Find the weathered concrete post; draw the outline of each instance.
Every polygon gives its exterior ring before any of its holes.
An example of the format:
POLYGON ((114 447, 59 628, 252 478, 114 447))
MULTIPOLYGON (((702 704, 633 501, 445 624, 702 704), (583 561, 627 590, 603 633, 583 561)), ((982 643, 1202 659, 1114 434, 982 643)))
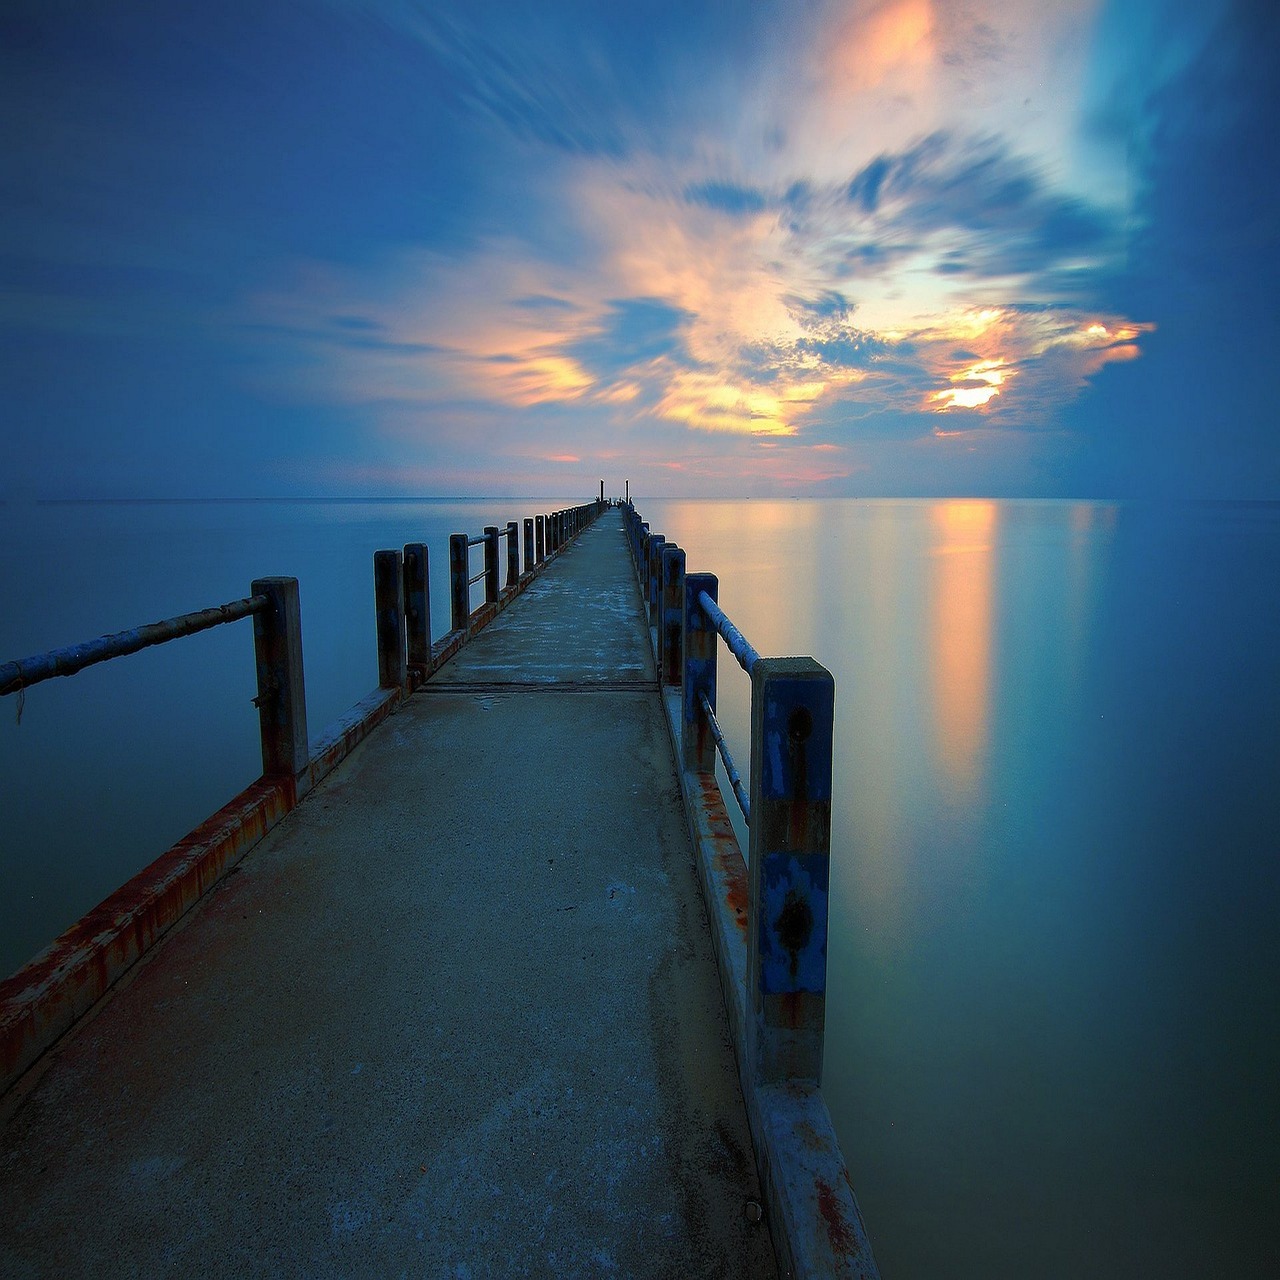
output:
POLYGON ((821 1083, 824 1041, 834 712, 834 681, 830 673, 811 657, 759 659, 752 670, 747 988, 748 992, 747 1058, 759 1084, 805 1079, 821 1083))
POLYGON ((532 517, 526 517, 523 522, 524 558, 525 572, 528 573, 532 571, 535 565, 535 554, 534 521, 532 517))
POLYGON ((403 560, 400 551, 381 550, 374 553, 374 567, 379 683, 381 688, 403 688, 407 680, 405 636, 403 560))
POLYGON ((421 678, 430 674, 432 667, 431 626, 429 580, 429 553, 425 543, 405 544, 403 553, 404 575, 404 599, 407 641, 407 666, 421 678))
POLYGON ((656 535, 650 539, 647 564, 647 588, 646 593, 648 621, 650 626, 657 627, 661 624, 661 557, 666 541, 664 536, 656 535))
POLYGON ((599 503, 602 507, 605 499, 604 490, 604 480, 600 479, 600 486, 599 503))
POLYGON ((682 636, 684 604, 686 552, 674 544, 668 543, 662 552, 662 618, 660 634, 661 638, 661 682, 666 685, 680 685, 682 677, 682 636))
POLYGON ((545 517, 539 513, 535 518, 536 561, 540 564, 544 561, 546 552, 545 537, 545 517))
POLYGON ((495 603, 499 600, 499 550, 498 546, 499 530, 497 526, 485 526, 484 531, 484 582, 486 602, 495 603))
POLYGON ((470 614, 469 559, 469 542, 466 534, 453 534, 449 538, 450 564, 451 629, 465 631, 468 626, 470 614))
POLYGON ((520 532, 519 526, 515 520, 507 523, 507 570, 506 587, 511 588, 517 585, 520 575, 520 548, 519 544, 520 532))
POLYGON ((625 492, 624 501, 630 504, 629 489, 629 479, 624 480, 625 492))
POLYGON ((264 777, 296 777, 306 769, 309 757, 304 684, 299 591, 297 578, 266 578, 253 581, 250 594, 267 596, 270 605, 253 616, 260 730, 264 777))
POLYGON ((700 772, 714 772, 716 751, 714 738, 701 706, 700 695, 705 694, 714 711, 716 704, 716 671, 718 631, 698 601, 702 591, 718 603, 718 578, 711 574, 686 574, 683 606, 682 761, 684 769, 700 772))

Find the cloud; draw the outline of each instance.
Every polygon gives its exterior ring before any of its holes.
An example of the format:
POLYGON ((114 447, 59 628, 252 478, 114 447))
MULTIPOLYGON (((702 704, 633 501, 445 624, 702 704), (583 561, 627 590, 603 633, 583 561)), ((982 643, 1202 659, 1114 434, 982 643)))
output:
MULTIPOLYGON (((1105 290, 1125 252, 1126 208, 1092 196, 1059 138, 1038 116, 1010 114, 1006 93, 983 82, 993 65, 1024 90, 1028 41, 1049 45, 1091 8, 1082 0, 1038 23, 1036 6, 1010 0, 972 15, 916 0, 859 7, 817 6, 818 19, 708 75, 719 91, 739 76, 732 123, 668 66, 652 124, 641 121, 648 90, 620 104, 602 85, 609 74, 634 75, 651 51, 621 72, 614 24, 594 52, 576 34, 560 49, 561 15, 530 39, 522 17, 501 28, 457 16, 427 22, 419 36, 450 73, 458 109, 520 146, 500 150, 513 167, 494 181, 520 189, 519 214, 444 256, 409 247, 352 270, 314 265, 261 301, 274 322, 296 335, 298 381, 401 424, 454 412, 529 413, 533 426, 561 431, 573 456, 644 439, 681 454, 676 442, 715 437, 724 449, 847 447, 878 440, 1005 439, 1035 436, 1107 366, 1133 361, 1151 326, 1105 290), (902 106, 879 138, 864 125, 891 101, 902 106), (363 330, 316 323, 323 314, 366 317, 363 330), (1009 130, 991 127, 998 107, 1009 130), (840 112, 853 123, 831 133, 840 112)), ((1059 87, 1079 64, 1079 45, 1066 40, 1044 83, 1059 87)))
POLYGON ((762 213, 771 202, 764 192, 758 189, 720 181, 708 181, 688 185, 683 194, 690 203, 702 205, 736 216, 762 213))
POLYGON ((1032 276, 1032 285, 1051 280, 1059 291, 1062 277, 1050 274, 1071 263, 1097 267, 1123 247, 1123 225, 1077 196, 1054 192, 1039 169, 1027 159, 1013 153, 1001 138, 959 139, 942 132, 930 135, 901 153, 879 155, 862 168, 848 184, 847 198, 872 229, 892 228, 893 239, 917 250, 922 246, 937 246, 936 271, 972 277, 1032 276))
POLYGON ((682 333, 691 318, 689 313, 660 299, 642 297, 609 301, 601 324, 590 336, 573 342, 566 348, 566 354, 591 373, 598 382, 611 382, 638 366, 645 366, 666 356, 679 364, 691 363, 682 333))

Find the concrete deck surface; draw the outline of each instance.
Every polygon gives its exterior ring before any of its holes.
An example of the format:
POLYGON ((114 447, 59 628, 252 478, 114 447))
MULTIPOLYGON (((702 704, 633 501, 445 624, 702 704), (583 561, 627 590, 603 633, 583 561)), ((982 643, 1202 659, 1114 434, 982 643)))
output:
POLYGON ((775 1271, 767 1224, 749 1223, 743 1209, 761 1193, 642 616, 617 515, 610 512, 306 799, 47 1061, 46 1068, 0 1134, 0 1275, 27 1276, 769 1276, 775 1271))

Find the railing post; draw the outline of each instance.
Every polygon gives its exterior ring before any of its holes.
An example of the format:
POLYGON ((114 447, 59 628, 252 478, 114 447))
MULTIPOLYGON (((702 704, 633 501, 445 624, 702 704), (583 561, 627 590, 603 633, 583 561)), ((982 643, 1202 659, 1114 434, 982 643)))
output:
POLYGON ((646 569, 646 594, 648 621, 650 626, 658 628, 661 624, 661 557, 666 541, 664 536, 658 535, 651 538, 646 569))
POLYGON ((268 596, 269 606, 253 615, 260 730, 264 777, 296 777, 306 769, 309 759, 302 649, 299 588, 297 578, 267 578, 253 581, 250 594, 268 596))
POLYGON ((512 521, 507 523, 507 576, 505 585, 509 588, 515 587, 518 583, 520 575, 520 548, 519 544, 520 530, 517 522, 512 521))
POLYGON ((544 561, 546 552, 545 539, 545 516, 540 514, 535 517, 536 560, 539 565, 544 561))
POLYGON ((665 546, 662 556, 662 618, 660 634, 661 638, 661 682, 666 685, 680 685, 682 677, 682 639, 685 581, 686 552, 670 542, 665 546))
POLYGON ((379 683, 381 688, 403 688, 407 678, 405 638, 403 558, 400 551, 381 550, 374 553, 374 567, 379 683))
POLYGON ((682 764, 685 769, 700 772, 714 772, 716 753, 715 742, 700 702, 700 695, 705 693, 713 710, 716 705, 716 671, 718 632, 699 602, 699 594, 705 591, 712 600, 718 601, 718 579, 713 574, 686 574, 683 605, 682 748, 682 764))
POLYGON ((532 517, 526 517, 523 521, 524 561, 526 574, 532 571, 535 565, 534 521, 532 517))
POLYGON ((405 544, 403 552, 404 576, 404 600, 407 638, 407 663, 409 668, 423 679, 430 674, 432 667, 431 626, 429 579, 429 555, 427 546, 421 543, 405 544))
POLYGON ((824 1041, 835 683, 830 673, 811 657, 758 659, 752 671, 747 988, 751 1007, 747 1029, 747 1059, 759 1084, 793 1080, 821 1081, 824 1041))
POLYGON ((484 531, 484 576, 485 598, 487 603, 496 603, 499 598, 499 550, 498 545, 499 531, 497 526, 485 526, 484 531))
POLYGON ((469 556, 469 542, 466 534, 452 534, 449 539, 450 575, 451 629, 464 631, 468 629, 470 615, 469 556))

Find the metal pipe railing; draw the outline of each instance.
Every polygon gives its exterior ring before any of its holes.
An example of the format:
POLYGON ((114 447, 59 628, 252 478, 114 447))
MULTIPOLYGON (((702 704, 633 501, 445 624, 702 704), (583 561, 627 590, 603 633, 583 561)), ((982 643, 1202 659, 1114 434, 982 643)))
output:
POLYGON ((137 652, 145 648, 197 633, 250 616, 268 607, 269 599, 264 595, 253 595, 246 598, 105 636, 77 645, 69 646, 0 665, 0 695, 12 693, 54 677, 73 675, 89 666, 137 652))
POLYGON ((20 717, 26 689, 52 677, 73 675, 91 666, 252 616, 258 693, 252 701, 258 707, 264 777, 300 777, 309 760, 302 664, 300 609, 297 580, 288 578, 255 579, 246 598, 0 665, 0 695, 18 693, 20 717))
POLYGON ((717 602, 702 591, 699 598, 700 603, 744 671, 750 675, 755 665, 760 659, 760 655, 721 609, 717 602))
POLYGON ((719 754, 723 763, 735 797, 742 812, 745 821, 750 825, 750 800, 746 793, 742 779, 727 745, 724 735, 706 694, 702 693, 700 697, 700 704, 706 717, 719 754))

